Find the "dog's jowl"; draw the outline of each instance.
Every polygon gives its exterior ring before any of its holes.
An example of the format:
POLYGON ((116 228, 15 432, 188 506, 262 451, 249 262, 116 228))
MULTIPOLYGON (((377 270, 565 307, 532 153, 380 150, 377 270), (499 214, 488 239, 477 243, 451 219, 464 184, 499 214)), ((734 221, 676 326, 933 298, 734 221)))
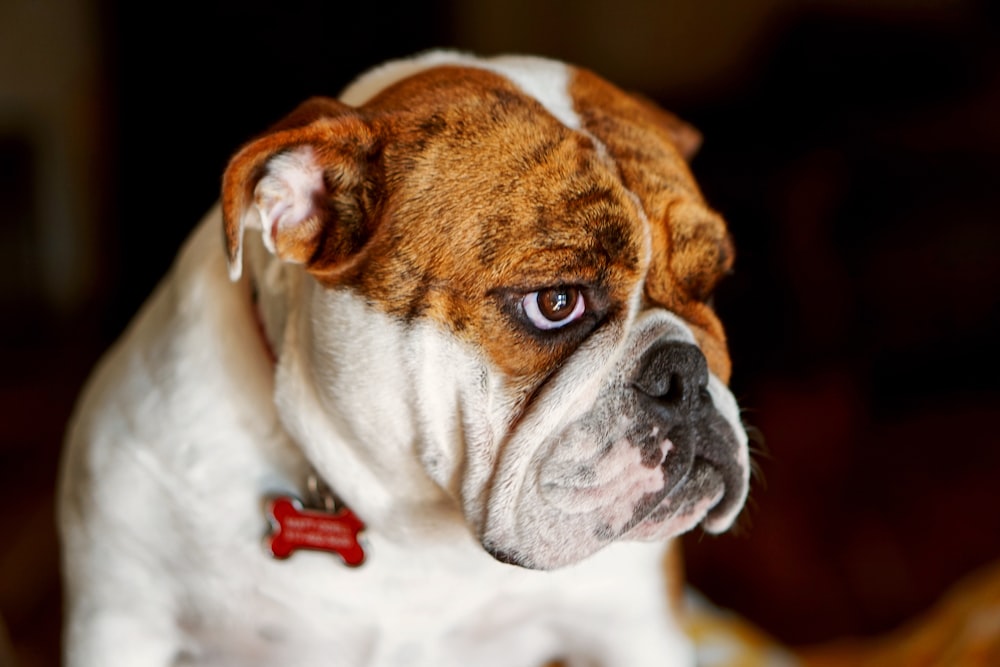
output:
POLYGON ((236 152, 224 174, 221 201, 194 232, 168 275, 91 379, 72 422, 62 468, 60 514, 67 593, 66 662, 71 667, 218 665, 536 666, 558 659, 569 665, 686 665, 693 659, 666 592, 673 573, 663 566, 671 538, 698 526, 712 533, 726 531, 741 510, 748 488, 747 440, 728 383, 730 367, 723 330, 707 300, 734 257, 725 224, 705 203, 686 164, 700 139, 683 121, 581 69, 542 59, 432 53, 374 69, 336 99, 312 99, 236 152), (272 555, 275 506, 283 509, 281 559, 272 555), (349 517, 350 533, 325 521, 322 513, 349 517), (346 555, 322 550, 335 541, 351 553, 346 555))

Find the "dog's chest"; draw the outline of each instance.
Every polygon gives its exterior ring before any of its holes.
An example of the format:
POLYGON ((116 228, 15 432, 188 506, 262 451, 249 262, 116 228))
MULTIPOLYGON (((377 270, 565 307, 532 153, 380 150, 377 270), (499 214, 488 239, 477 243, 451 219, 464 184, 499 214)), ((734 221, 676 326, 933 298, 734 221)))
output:
POLYGON ((190 640, 185 665, 229 665, 319 664, 337 655, 338 664, 507 667, 543 665, 555 658, 571 658, 565 647, 584 647, 621 628, 651 625, 671 650, 683 652, 685 643, 662 624, 667 615, 651 615, 645 598, 662 598, 662 588, 650 582, 649 556, 661 549, 639 544, 636 554, 623 553, 559 573, 532 572, 496 563, 476 551, 472 542, 419 552, 372 537, 369 562, 351 570, 326 553, 300 553, 286 561, 273 561, 248 552, 227 559, 222 553, 211 559, 214 576, 188 588, 198 594, 188 602, 190 612, 182 623, 190 640))

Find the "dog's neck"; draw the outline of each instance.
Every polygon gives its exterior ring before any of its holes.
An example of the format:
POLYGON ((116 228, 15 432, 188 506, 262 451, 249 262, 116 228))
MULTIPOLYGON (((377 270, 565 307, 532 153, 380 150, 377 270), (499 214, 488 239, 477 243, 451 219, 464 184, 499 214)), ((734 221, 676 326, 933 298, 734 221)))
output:
MULTIPOLYGON (((289 410, 280 419, 287 436, 306 459, 310 474, 314 473, 334 491, 339 501, 350 507, 368 526, 369 532, 380 531, 392 539, 392 532, 412 533, 407 526, 408 522, 421 521, 428 505, 436 506, 435 517, 450 517, 453 528, 437 527, 449 531, 458 526, 467 533, 456 504, 452 511, 442 510, 443 506, 453 505, 455 501, 429 479, 411 454, 398 456, 398 469, 376 471, 338 430, 335 419, 329 420, 317 403, 305 408, 300 402, 314 402, 315 394, 297 395, 300 388, 283 385, 282 376, 299 377, 310 361, 303 356, 302 341, 294 348, 289 341, 301 338, 301 314, 294 306, 307 298, 309 276, 299 267, 276 259, 259 242, 249 243, 244 258, 244 278, 248 304, 253 310, 261 341, 261 355, 272 366, 275 379, 275 401, 281 414, 283 407, 295 403, 295 410, 289 410), (304 422, 299 414, 309 415, 304 422)), ((384 449, 405 444, 386 441, 382 443, 384 449)), ((305 485, 305 477, 297 483, 305 485)))

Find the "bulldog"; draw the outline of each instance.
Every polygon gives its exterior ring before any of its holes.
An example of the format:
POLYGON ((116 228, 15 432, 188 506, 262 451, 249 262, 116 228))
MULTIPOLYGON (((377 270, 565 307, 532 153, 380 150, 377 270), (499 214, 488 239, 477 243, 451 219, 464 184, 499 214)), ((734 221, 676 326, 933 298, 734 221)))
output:
POLYGON ((61 471, 59 511, 66 589, 65 653, 68 667, 236 665, 539 666, 556 659, 567 665, 687 665, 694 661, 668 592, 678 574, 665 566, 672 538, 699 525, 712 534, 730 528, 748 495, 748 439, 728 384, 730 365, 723 329, 709 302, 713 287, 730 268, 733 252, 725 224, 706 204, 686 164, 700 136, 676 117, 578 67, 531 57, 482 58, 435 51, 373 70, 353 83, 339 99, 311 99, 235 154, 224 173, 221 200, 189 238, 170 272, 93 375, 71 423, 61 471), (290 497, 305 549, 275 550, 275 496, 290 497), (354 527, 323 529, 318 518, 334 495, 354 527), (350 543, 353 556, 317 551, 323 541, 350 543), (307 483, 330 490, 310 505, 307 483))

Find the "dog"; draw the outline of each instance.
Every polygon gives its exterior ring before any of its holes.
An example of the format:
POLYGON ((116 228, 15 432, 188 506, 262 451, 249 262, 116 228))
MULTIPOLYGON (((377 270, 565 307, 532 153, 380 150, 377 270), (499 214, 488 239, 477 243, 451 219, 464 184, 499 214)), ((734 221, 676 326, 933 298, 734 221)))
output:
POLYGON ((537 666, 556 660, 568 665, 690 665, 694 659, 669 594, 679 574, 665 566, 674 537, 699 525, 710 534, 728 530, 742 509, 750 485, 747 437, 729 383, 730 363, 723 329, 709 302, 713 287, 730 270, 734 250, 725 223, 705 202, 687 166, 701 136, 677 117, 583 69, 541 58, 432 52, 378 67, 352 83, 339 99, 313 98, 235 153, 223 176, 221 200, 194 231, 168 274, 90 379, 70 425, 61 468, 59 514, 66 596, 65 653, 68 667, 236 665, 537 666))

